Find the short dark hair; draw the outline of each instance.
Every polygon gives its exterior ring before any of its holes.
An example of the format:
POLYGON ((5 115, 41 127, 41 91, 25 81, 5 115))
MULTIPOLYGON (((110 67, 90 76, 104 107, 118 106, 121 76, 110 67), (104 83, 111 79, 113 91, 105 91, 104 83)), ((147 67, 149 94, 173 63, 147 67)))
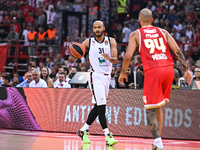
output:
POLYGON ((11 76, 10 75, 7 75, 3 76, 4 79, 9 81, 10 83, 11 79, 11 76))
POLYGON ((77 72, 82 70, 80 68, 76 66, 72 66, 72 68, 76 68, 77 72))
POLYGON ((67 71, 67 75, 66 73, 67 76, 69 72, 69 69, 66 67, 63 67, 64 71, 67 71))
POLYGON ((62 72, 60 73, 58 74, 61 75, 63 74, 66 78, 66 74, 64 72, 62 72))

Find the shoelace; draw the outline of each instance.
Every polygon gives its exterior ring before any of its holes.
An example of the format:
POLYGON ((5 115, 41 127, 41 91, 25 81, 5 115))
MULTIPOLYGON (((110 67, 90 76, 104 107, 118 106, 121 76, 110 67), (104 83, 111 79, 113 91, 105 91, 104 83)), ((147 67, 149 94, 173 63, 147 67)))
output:
POLYGON ((113 136, 112 132, 107 135, 111 138, 113 137, 113 136))

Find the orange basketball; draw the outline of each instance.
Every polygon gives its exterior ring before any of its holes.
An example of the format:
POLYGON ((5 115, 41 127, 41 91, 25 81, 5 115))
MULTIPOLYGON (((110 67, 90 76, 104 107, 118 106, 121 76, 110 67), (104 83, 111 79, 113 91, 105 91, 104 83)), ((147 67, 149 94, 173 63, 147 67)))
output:
POLYGON ((85 54, 85 49, 83 45, 79 43, 73 43, 70 48, 70 55, 76 59, 78 59, 82 58, 85 54))

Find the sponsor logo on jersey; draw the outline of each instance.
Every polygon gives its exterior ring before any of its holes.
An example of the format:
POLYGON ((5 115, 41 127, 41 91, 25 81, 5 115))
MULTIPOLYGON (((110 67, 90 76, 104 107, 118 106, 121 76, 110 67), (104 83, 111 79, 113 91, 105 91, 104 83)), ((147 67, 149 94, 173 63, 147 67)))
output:
POLYGON ((108 46, 108 41, 107 40, 104 42, 106 46, 107 44, 108 46))
POLYGON ((92 46, 95 46, 95 42, 96 41, 92 40, 92 46))
POLYGON ((143 102, 146 104, 147 103, 146 96, 143 96, 143 102))

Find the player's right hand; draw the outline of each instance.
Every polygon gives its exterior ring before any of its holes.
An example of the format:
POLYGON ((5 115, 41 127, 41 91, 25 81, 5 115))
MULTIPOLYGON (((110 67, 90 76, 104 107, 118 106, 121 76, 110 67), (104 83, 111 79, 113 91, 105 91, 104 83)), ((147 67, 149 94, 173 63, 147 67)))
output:
POLYGON ((119 78, 118 77, 118 82, 122 85, 124 85, 124 77, 126 80, 126 82, 128 82, 128 78, 126 74, 127 73, 122 73, 121 71, 119 78))

